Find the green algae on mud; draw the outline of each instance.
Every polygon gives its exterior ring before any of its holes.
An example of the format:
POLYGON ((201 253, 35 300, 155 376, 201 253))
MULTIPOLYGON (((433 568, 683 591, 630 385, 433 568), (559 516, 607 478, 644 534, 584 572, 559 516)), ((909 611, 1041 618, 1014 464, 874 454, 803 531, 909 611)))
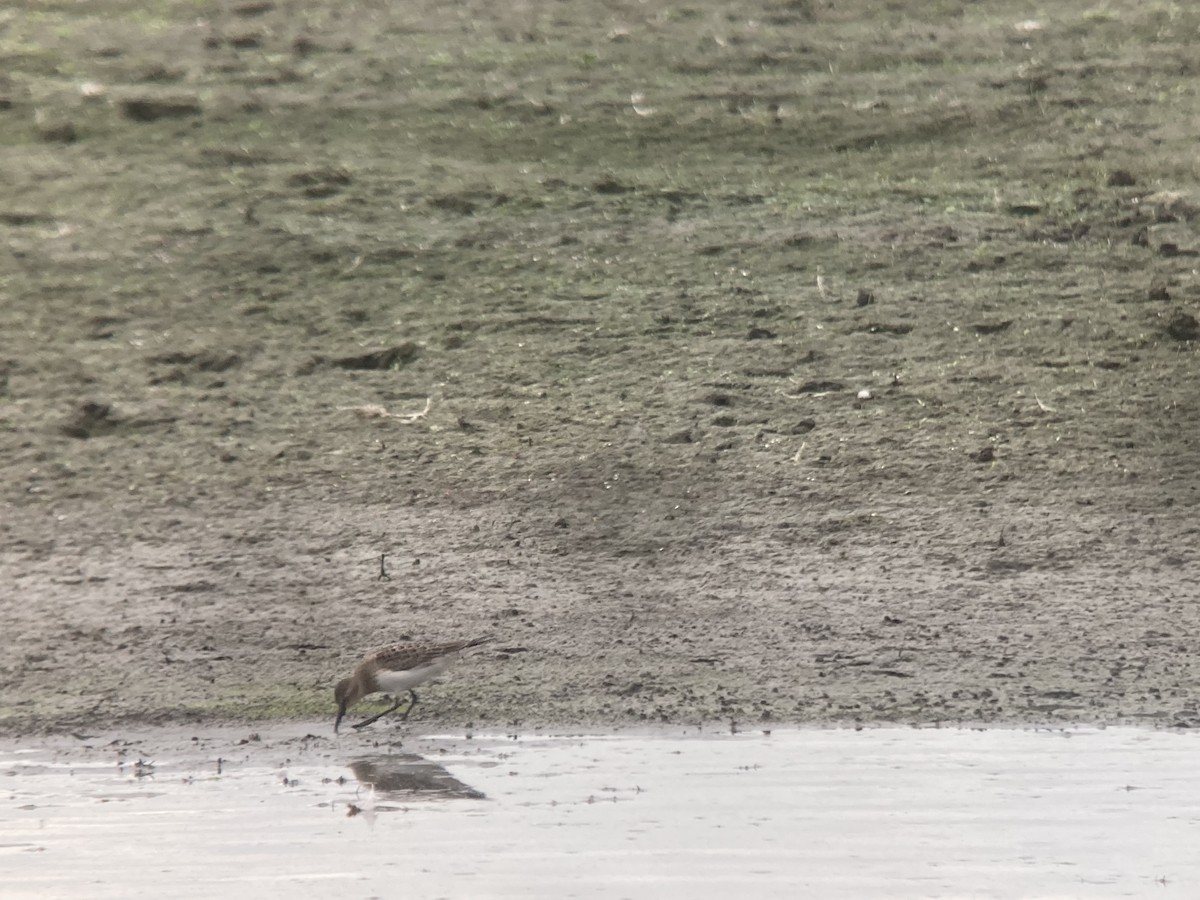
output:
POLYGON ((454 721, 715 721, 1195 720, 1192 631, 1199 430, 1194 392, 1197 222, 1192 44, 1200 13, 1173 5, 1064 3, 1034 22, 1023 5, 792 3, 609 6, 574 0, 547 9, 488 4, 45 4, 5 13, 0 39, 0 155, 9 187, 1 208, 0 569, 9 585, 0 606, 15 652, 1 662, 3 728, 130 714, 317 715, 337 674, 367 646, 399 638, 496 632, 504 649, 446 683, 423 715, 454 721), (407 346, 382 369, 337 363, 407 346), (392 580, 376 580, 379 553, 392 559, 392 580))

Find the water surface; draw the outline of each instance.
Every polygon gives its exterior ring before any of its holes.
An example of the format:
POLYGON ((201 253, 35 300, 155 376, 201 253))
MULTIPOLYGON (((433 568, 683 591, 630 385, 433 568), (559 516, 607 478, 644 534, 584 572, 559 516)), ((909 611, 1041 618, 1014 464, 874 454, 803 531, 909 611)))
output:
POLYGON ((432 736, 398 742, 399 731, 330 740, 295 726, 257 735, 228 731, 167 739, 161 734, 133 743, 86 737, 69 744, 0 744, 0 895, 6 898, 263 897, 726 898, 730 897, 1200 897, 1200 742, 1195 734, 1124 729, 1057 731, 961 730, 779 730, 732 735, 678 734, 432 736))

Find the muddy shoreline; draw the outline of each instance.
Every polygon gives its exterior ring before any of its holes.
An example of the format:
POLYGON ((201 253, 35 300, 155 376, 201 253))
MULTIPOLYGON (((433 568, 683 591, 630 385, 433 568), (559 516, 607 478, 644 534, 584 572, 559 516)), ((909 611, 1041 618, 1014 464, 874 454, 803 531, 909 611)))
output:
POLYGON ((1122 723, 1194 728, 1200 675, 1200 405, 1194 388, 1200 342, 1196 179, 1190 70, 1199 13, 1068 3, 1032 25, 1020 4, 904 14, 880 31, 867 4, 769 4, 747 17, 705 1, 678 16, 656 2, 613 12, 598 33, 593 2, 567 0, 555 12, 427 3, 374 11, 316 2, 160 7, 118 2, 11 17, 0 48, 14 66, 0 81, 0 157, 13 186, 0 211, 0 622, 0 735, 189 723, 333 719, 332 686, 370 646, 491 634, 496 640, 422 695, 417 728, 810 723, 1122 723))

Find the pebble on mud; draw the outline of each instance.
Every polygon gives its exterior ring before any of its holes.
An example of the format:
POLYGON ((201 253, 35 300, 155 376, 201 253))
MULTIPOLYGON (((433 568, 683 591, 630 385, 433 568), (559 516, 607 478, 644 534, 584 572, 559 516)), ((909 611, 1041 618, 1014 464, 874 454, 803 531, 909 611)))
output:
POLYGON ((695 439, 692 429, 686 428, 667 435, 663 440, 663 443, 670 444, 684 444, 693 443, 695 439))
POLYGON ((982 322, 974 323, 971 327, 974 332, 981 335, 995 334, 1005 331, 1013 324, 1013 319, 991 322, 982 322))
POLYGON ((1176 340, 1185 341, 1200 340, 1200 323, 1193 315, 1182 310, 1175 310, 1170 316, 1167 322, 1166 329, 1167 335, 1176 340))
POLYGON ((301 188, 306 196, 313 199, 323 199, 338 193, 353 182, 353 177, 349 171, 341 167, 327 166, 294 173, 285 180, 289 187, 301 188))
POLYGON ((88 401, 83 403, 71 418, 61 426, 61 431, 68 436, 86 440, 99 435, 110 433, 119 427, 121 421, 115 416, 111 405, 94 401, 88 401))
POLYGON ((75 143, 79 138, 79 134, 75 125, 71 120, 51 118, 43 119, 39 118, 36 128, 39 139, 48 143, 75 143))
POLYGON ((201 115, 202 109, 199 101, 195 96, 185 95, 172 95, 170 96, 140 96, 128 97, 120 101, 119 108, 125 117, 135 122, 148 123, 162 119, 187 117, 201 115))
POLYGON ((415 360, 420 355, 421 347, 413 342, 406 342, 393 347, 359 355, 344 357, 332 360, 332 365, 339 368, 351 370, 389 370, 402 368, 415 360))

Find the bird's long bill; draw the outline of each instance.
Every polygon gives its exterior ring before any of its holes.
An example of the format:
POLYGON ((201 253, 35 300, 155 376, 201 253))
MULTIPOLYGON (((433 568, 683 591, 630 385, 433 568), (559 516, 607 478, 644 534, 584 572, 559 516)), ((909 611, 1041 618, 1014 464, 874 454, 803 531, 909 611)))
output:
POLYGON ((346 712, 346 706, 343 704, 339 704, 338 714, 337 715, 334 728, 335 734, 337 734, 341 722, 346 712))

